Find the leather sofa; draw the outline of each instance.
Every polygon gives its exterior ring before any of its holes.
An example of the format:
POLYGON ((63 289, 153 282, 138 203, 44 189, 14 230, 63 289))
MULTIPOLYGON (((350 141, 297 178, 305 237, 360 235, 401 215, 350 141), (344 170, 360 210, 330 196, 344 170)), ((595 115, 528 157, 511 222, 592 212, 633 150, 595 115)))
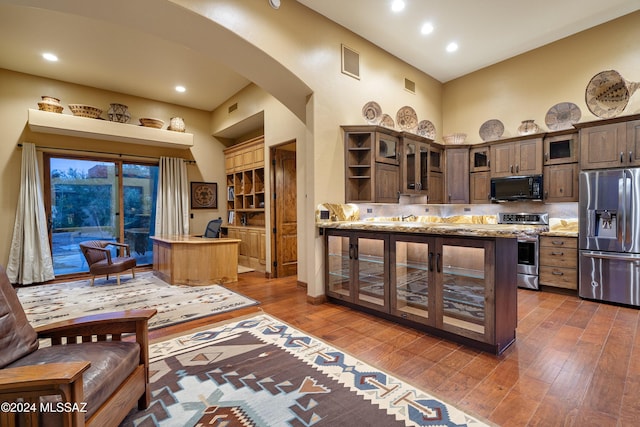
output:
POLYGON ((0 411, 0 426, 38 425, 45 426, 60 425, 83 426, 117 426, 134 407, 145 410, 150 401, 148 374, 148 321, 157 310, 134 310, 89 316, 50 324, 34 329, 30 324, 4 269, 0 266, 0 402, 7 411, 0 411))

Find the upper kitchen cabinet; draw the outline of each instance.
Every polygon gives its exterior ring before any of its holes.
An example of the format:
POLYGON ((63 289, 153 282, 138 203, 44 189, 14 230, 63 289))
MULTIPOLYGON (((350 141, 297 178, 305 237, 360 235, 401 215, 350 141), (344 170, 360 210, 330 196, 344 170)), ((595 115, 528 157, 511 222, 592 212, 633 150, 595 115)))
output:
POLYGON ((446 188, 445 193, 446 203, 458 203, 465 204, 469 203, 469 147, 447 147, 445 151, 446 155, 446 160, 445 165, 446 175, 445 184, 446 188))
POLYGON ((640 166, 640 115, 633 115, 592 122, 575 124, 580 130, 580 163, 581 169, 592 169, 640 166))
POLYGON ((443 203, 443 180, 442 176, 443 168, 443 148, 439 145, 434 143, 430 140, 419 136, 403 132, 401 136, 402 145, 401 180, 401 193, 408 195, 425 195, 430 203, 443 203))
POLYGON ((573 129, 570 129, 547 134, 543 140, 544 148, 544 166, 559 164, 574 163, 578 161, 579 146, 578 139, 578 132, 573 129))
POLYGON ((480 147, 471 147, 469 155, 469 168, 471 173, 478 172, 483 172, 490 171, 490 145, 485 145, 480 147))
POLYGON ((397 203, 399 198, 400 182, 399 150, 400 146, 399 133, 389 129, 376 126, 364 125, 362 126, 342 126, 344 134, 345 158, 345 198, 347 203, 356 202, 397 203))
POLYGON ((504 142, 496 143, 491 146, 491 177, 497 177, 542 174, 543 170, 542 157, 542 137, 527 136, 512 138, 504 142))

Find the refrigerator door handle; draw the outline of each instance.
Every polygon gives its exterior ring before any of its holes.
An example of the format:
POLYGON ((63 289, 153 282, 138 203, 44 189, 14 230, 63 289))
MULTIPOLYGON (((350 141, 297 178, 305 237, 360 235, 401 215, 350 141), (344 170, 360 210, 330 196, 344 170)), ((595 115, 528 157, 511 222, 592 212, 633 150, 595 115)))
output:
POLYGON ((581 254, 586 257, 590 258, 605 259, 621 261, 628 262, 640 262, 640 255, 634 254, 627 254, 613 253, 593 251, 581 251, 581 254))

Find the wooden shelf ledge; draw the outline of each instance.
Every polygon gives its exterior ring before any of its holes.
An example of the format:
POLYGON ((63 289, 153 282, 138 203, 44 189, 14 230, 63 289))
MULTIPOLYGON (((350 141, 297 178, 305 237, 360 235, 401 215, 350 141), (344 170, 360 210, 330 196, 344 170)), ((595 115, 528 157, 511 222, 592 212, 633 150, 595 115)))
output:
POLYGON ((193 134, 177 132, 103 120, 80 117, 37 110, 29 108, 28 123, 29 127, 33 132, 47 133, 113 141, 146 145, 188 149, 193 146, 193 134))

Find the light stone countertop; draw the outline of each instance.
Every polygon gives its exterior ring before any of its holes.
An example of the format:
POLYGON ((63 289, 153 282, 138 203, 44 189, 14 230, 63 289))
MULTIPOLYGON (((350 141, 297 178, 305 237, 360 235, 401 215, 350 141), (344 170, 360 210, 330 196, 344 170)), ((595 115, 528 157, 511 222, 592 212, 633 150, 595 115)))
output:
POLYGON ((578 228, 579 228, 577 219, 555 219, 551 218, 549 226, 549 231, 541 233, 542 236, 565 237, 578 237, 578 228))
POLYGON ((320 228, 331 229, 411 233, 455 236, 480 237, 516 238, 520 236, 534 236, 549 231, 549 227, 545 225, 476 224, 452 223, 437 223, 398 221, 317 221, 316 226, 320 228))

